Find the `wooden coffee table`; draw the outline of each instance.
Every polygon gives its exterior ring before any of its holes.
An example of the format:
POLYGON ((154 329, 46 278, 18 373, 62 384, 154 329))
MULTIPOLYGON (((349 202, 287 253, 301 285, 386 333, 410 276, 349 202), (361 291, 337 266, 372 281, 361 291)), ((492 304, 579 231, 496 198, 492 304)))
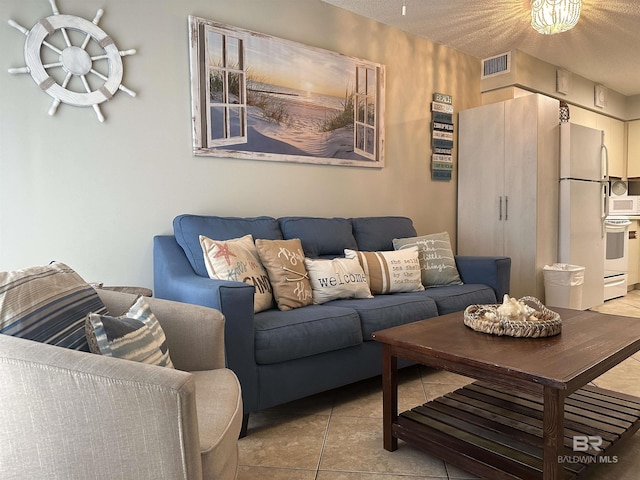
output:
POLYGON ((431 452, 450 463, 479 476, 494 479, 571 479, 583 476, 590 465, 616 461, 614 446, 632 435, 640 426, 640 398, 601 389, 587 384, 640 349, 640 319, 564 309, 556 309, 563 321, 562 333, 557 336, 537 339, 500 337, 474 331, 464 325, 462 312, 451 314, 375 332, 372 337, 383 344, 383 404, 384 449, 396 451, 399 439, 431 452), (397 397, 397 357, 480 380, 398 416, 397 397))

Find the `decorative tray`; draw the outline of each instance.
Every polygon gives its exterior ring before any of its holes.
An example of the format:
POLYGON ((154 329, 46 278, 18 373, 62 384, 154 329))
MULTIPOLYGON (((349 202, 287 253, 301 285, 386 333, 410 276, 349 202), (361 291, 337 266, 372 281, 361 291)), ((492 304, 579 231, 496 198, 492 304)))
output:
POLYGON ((518 300, 505 294, 502 304, 488 305, 471 305, 464 310, 464 324, 476 331, 501 336, 526 337, 535 338, 553 336, 561 332, 561 320, 559 314, 550 310, 536 298, 531 296, 525 296, 518 300), (534 308, 526 303, 534 304, 534 308))

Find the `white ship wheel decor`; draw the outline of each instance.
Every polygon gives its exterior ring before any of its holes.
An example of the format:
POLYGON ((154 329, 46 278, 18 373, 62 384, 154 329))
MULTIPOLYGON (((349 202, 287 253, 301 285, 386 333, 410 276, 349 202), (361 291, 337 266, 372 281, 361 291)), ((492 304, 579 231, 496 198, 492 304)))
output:
POLYGON ((92 22, 76 16, 60 14, 54 0, 49 0, 53 10, 53 15, 42 19, 29 30, 10 19, 8 23, 26 36, 24 51, 26 66, 7 70, 12 74, 29 73, 37 85, 54 100, 48 113, 53 116, 61 102, 78 107, 93 107, 100 122, 105 121, 98 104, 110 100, 119 89, 135 98, 136 93, 121 85, 123 67, 121 56, 136 54, 135 50, 118 51, 112 39, 97 25, 104 12, 100 8, 92 22), (94 62, 98 64, 104 61, 108 62, 108 76, 95 69, 94 62), (58 30, 62 36, 65 47, 59 48, 54 43, 53 36, 58 30), (89 73, 98 78, 99 85, 91 85, 88 77, 89 73), (47 54, 54 57, 50 63, 43 63, 43 59, 47 54), (76 83, 79 78, 78 88, 73 88, 72 83, 76 83), (96 51, 96 55, 91 55, 89 48, 96 51))

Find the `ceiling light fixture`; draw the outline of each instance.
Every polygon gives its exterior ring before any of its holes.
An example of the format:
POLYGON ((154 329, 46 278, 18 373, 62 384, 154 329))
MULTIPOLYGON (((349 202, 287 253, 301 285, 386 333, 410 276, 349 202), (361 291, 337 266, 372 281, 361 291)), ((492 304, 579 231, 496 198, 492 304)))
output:
POLYGON ((538 32, 542 34, 554 34, 564 32, 574 27, 579 20, 581 8, 581 0, 531 0, 531 26, 538 32))

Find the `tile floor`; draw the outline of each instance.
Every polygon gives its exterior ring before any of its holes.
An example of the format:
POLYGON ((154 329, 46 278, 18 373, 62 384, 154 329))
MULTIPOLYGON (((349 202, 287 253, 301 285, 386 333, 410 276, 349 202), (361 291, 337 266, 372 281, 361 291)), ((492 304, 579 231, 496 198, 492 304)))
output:
MULTIPOLYGON (((389 480, 470 479, 475 477, 433 456, 423 453, 400 441, 398 451, 391 453, 382 449, 382 413, 381 380, 376 378, 320 394, 252 415, 250 419, 248 436, 240 440, 240 469, 238 480, 389 480)), ((433 370, 422 366, 415 366, 401 370, 399 391, 400 411, 440 396, 469 382, 467 378, 446 372, 433 370)), ((618 460, 616 464, 599 465, 591 474, 589 480, 638 480, 640 465, 640 432, 631 439, 616 452, 618 460)), ((594 383, 602 387, 640 396, 640 352, 598 378, 594 383)), ((640 318, 640 290, 634 290, 623 298, 611 300, 593 309, 606 313, 612 313, 640 318)))

